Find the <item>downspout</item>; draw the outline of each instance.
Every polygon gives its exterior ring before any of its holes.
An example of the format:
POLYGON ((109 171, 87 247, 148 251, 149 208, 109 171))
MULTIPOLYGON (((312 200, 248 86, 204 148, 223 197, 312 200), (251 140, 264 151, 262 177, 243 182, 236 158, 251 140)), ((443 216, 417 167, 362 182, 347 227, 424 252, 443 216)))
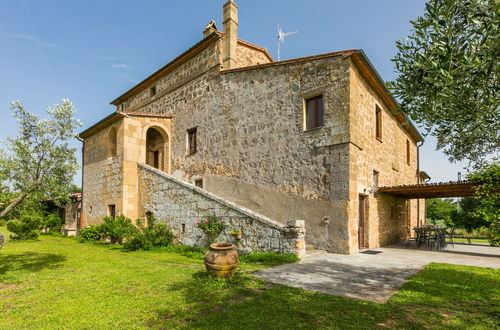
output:
POLYGON ((85 163, 84 159, 84 155, 85 141, 78 136, 76 139, 83 143, 82 144, 81 155, 82 153, 82 167, 81 186, 81 199, 80 203, 81 207, 80 208, 80 220, 79 225, 77 229, 77 233, 82 229, 83 225, 83 214, 84 196, 83 192, 84 176, 84 167, 85 163))
MULTIPOLYGON (((422 140, 420 146, 417 141, 417 170, 416 168, 417 184, 421 183, 420 182, 420 163, 419 165, 420 159, 420 147, 425 143, 422 140)), ((420 218, 420 199, 417 199, 417 227, 420 227, 421 223, 420 218)), ((426 199, 424 199, 424 211, 425 213, 426 205, 426 199)))

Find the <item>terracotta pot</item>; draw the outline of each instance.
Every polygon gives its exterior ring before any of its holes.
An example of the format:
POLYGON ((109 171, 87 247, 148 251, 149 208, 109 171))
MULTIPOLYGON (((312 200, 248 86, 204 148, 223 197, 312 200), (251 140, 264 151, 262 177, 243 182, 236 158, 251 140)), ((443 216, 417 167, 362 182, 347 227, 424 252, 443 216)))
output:
POLYGON ((214 275, 228 277, 232 275, 236 271, 239 264, 239 260, 238 255, 235 249, 233 244, 229 243, 212 243, 208 252, 205 254, 204 261, 206 268, 209 273, 214 275))

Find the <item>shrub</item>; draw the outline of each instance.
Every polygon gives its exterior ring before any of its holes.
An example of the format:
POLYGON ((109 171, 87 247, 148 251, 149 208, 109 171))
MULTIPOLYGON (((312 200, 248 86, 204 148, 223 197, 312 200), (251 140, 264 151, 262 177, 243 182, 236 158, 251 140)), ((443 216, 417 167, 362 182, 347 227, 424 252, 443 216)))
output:
POLYGON ((240 256, 240 261, 251 263, 256 263, 256 262, 268 264, 281 264, 292 263, 296 262, 300 260, 295 254, 283 254, 269 253, 256 252, 240 256))
POLYGON ((2 227, 6 225, 6 221, 2 219, 0 219, 0 227, 2 227))
POLYGON ((36 215, 32 215, 22 214, 19 220, 10 220, 7 225, 7 229, 16 235, 10 235, 10 238, 19 240, 36 239, 38 236, 39 230, 42 220, 40 216, 35 214, 36 215))
POLYGON ((95 241, 100 240, 102 236, 101 231, 99 226, 91 226, 93 225, 80 229, 79 235, 81 239, 91 241, 91 240, 95 241))
POLYGON ((132 251, 139 250, 150 250, 154 248, 161 247, 165 247, 171 245, 173 238, 173 234, 169 228, 165 224, 157 223, 154 217, 150 216, 148 219, 148 225, 145 229, 140 225, 141 231, 136 232, 124 245, 125 249, 132 251))
POLYGON ((64 224, 64 220, 54 214, 50 213, 46 213, 43 217, 42 224, 42 228, 46 228, 48 233, 60 233, 63 225, 64 224))
POLYGON ((132 224, 130 219, 122 215, 115 218, 109 217, 105 217, 103 223, 99 226, 102 234, 102 238, 109 238, 111 241, 111 243, 117 243, 121 244, 126 239, 130 237, 138 231, 136 227, 132 224))
POLYGON ((204 217, 204 219, 196 223, 197 227, 202 229, 206 236, 209 244, 213 242, 216 238, 222 231, 225 227, 225 226, 219 219, 219 218, 214 215, 209 215, 204 217))

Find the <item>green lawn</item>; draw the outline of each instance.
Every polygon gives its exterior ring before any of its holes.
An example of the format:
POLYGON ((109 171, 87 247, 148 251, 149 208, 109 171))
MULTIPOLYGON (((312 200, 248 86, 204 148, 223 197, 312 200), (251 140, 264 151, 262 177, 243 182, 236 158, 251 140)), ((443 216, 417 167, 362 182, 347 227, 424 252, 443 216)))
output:
MULTIPOLYGON (((191 258, 173 252, 123 252, 119 247, 84 243, 71 239, 45 236, 34 242, 6 242, 0 253, 0 329, 34 328, 42 329, 69 328, 73 329, 146 328, 231 328, 258 329, 281 328, 285 329, 306 328, 372 328, 376 327, 419 328, 423 327, 492 329, 500 327, 500 271, 486 268, 431 264, 407 283, 397 295, 383 305, 316 293, 283 286, 274 286, 254 278, 249 273, 264 266, 255 264, 244 264, 240 275, 229 281, 216 280, 204 275, 202 260, 196 254, 191 258)), ((0 232, 6 233, 5 227, 0 227, 0 232)))
MULTIPOLYGON (((487 238, 472 238, 470 239, 472 244, 488 244, 489 246, 489 242, 487 238)), ((468 243, 468 240, 465 238, 453 238, 453 242, 456 243, 468 243)))

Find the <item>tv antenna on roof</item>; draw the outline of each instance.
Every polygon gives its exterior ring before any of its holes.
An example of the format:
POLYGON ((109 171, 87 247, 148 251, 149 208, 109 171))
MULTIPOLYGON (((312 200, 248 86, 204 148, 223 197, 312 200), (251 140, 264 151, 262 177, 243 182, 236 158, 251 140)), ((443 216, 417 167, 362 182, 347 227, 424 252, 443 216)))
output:
POLYGON ((280 61, 280 54, 281 44, 284 43, 285 39, 285 37, 290 35, 297 34, 298 34, 298 31, 289 32, 287 33, 283 32, 283 31, 279 25, 278 26, 278 36, 277 34, 278 42, 278 61, 280 61))

